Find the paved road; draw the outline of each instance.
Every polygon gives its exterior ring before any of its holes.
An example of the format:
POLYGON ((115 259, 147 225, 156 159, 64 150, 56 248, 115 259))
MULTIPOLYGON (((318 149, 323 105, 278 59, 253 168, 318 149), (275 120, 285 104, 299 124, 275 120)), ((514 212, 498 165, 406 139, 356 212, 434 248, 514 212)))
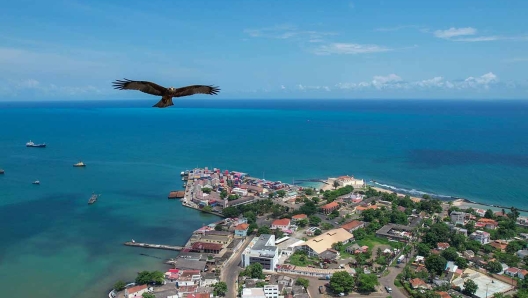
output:
POLYGON ((254 237, 247 237, 243 244, 241 246, 234 254, 227 264, 225 264, 221 270, 220 280, 226 282, 228 291, 225 297, 232 298, 237 297, 238 288, 236 284, 238 277, 239 273, 242 269, 238 266, 241 262, 241 254, 251 241, 254 237))
MULTIPOLYGON (((389 274, 380 278, 379 281, 384 290, 385 285, 393 289, 392 290, 391 296, 394 298, 406 298, 407 296, 403 289, 401 289, 395 286, 394 281, 395 280, 397 275, 401 273, 406 264, 402 263, 403 264, 397 265, 399 267, 389 267, 389 274)), ((411 245, 411 250, 409 254, 412 257, 414 254, 414 250, 411 245)))

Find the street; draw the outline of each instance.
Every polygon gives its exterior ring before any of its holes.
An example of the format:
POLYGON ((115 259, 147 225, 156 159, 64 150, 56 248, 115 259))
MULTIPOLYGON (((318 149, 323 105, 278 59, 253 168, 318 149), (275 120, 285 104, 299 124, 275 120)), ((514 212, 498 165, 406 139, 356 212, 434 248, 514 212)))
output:
POLYGON ((231 259, 225 264, 221 270, 220 281, 226 282, 227 286, 227 290, 226 297, 233 298, 237 297, 238 289, 236 285, 236 280, 238 279, 238 275, 241 270, 239 266, 241 262, 241 255, 242 253, 254 237, 248 236, 239 249, 235 252, 231 259))

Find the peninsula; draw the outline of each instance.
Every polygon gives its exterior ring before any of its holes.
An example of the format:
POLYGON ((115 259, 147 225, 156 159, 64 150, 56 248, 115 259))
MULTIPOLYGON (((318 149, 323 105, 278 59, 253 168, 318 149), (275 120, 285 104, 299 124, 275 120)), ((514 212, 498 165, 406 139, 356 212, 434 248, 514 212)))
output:
POLYGON ((183 206, 223 217, 194 231, 186 244, 182 246, 129 242, 125 245, 158 249, 181 250, 177 256, 165 262, 172 267, 164 273, 151 273, 150 280, 139 274, 135 282, 126 287, 121 282, 110 295, 140 295, 149 291, 156 297, 243 297, 312 297, 353 296, 359 293, 375 297, 471 297, 484 298, 503 295, 528 295, 528 283, 523 280, 528 274, 528 219, 521 216, 516 208, 498 211, 470 208, 453 201, 442 201, 428 196, 414 197, 371 187, 364 180, 348 176, 329 178, 316 187, 298 185, 252 177, 247 173, 218 169, 198 168, 181 173, 185 189, 171 193, 170 198, 180 198, 183 206), (145 281, 156 284, 151 288, 141 285, 145 281))

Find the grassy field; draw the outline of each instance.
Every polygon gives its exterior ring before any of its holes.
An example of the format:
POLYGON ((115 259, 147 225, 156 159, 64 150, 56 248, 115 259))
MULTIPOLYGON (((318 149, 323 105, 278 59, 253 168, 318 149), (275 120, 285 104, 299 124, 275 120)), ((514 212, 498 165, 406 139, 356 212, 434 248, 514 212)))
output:
POLYGON ((403 247, 403 243, 390 241, 384 238, 380 238, 372 235, 367 235, 364 239, 358 240, 355 242, 360 246, 368 246, 371 251, 376 245, 388 245, 394 248, 399 248, 403 247))
POLYGON ((292 254, 288 259, 287 263, 289 263, 296 266, 300 266, 305 267, 309 265, 318 265, 320 261, 316 258, 310 258, 303 254, 292 254))

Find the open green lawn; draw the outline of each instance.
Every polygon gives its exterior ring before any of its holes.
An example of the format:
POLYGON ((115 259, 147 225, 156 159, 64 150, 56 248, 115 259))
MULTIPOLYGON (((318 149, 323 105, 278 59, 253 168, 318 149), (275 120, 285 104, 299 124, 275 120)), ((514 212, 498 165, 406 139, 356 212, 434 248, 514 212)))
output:
POLYGON ((300 266, 305 267, 309 265, 318 265, 320 261, 316 258, 310 258, 305 255, 299 254, 293 254, 288 258, 287 263, 289 263, 296 266, 300 266))
POLYGON ((403 247, 403 244, 399 242, 394 242, 384 238, 380 238, 373 235, 367 235, 364 239, 358 240, 355 242, 360 246, 364 246, 364 245, 368 246, 371 251, 376 245, 389 245, 394 248, 399 248, 403 247))

